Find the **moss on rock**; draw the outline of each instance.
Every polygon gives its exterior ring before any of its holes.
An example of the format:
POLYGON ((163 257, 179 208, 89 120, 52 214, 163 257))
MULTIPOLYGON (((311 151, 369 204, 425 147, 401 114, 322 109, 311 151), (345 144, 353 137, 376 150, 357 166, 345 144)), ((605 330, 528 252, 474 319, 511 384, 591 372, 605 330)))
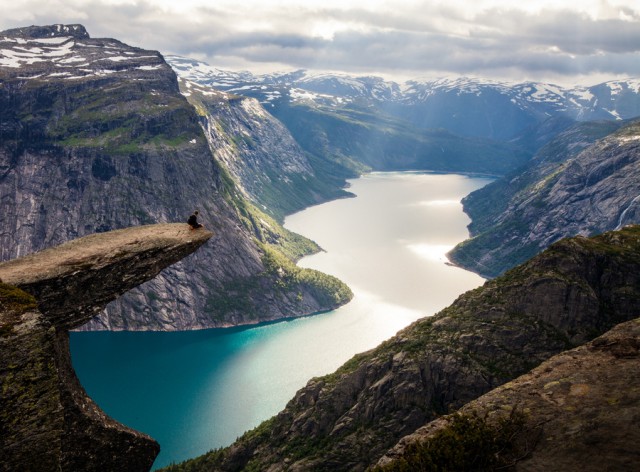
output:
POLYGON ((33 309, 37 306, 35 298, 17 287, 0 282, 0 310, 6 313, 8 312, 19 315, 31 309, 33 309))

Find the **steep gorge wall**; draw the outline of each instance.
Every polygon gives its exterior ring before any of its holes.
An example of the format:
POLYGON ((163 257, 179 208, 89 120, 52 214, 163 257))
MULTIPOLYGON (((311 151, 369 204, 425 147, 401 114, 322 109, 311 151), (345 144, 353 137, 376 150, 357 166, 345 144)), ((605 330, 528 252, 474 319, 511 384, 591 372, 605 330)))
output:
POLYGON ((182 79, 180 79, 181 91, 198 112, 204 130, 215 158, 225 166, 247 198, 261 210, 280 221, 288 214, 327 200, 352 195, 342 189, 346 184, 344 178, 356 176, 336 164, 331 165, 306 152, 298 145, 285 126, 276 119, 255 99, 226 93, 182 79))
POLYGON ((619 228, 625 225, 640 223, 640 123, 583 123, 568 129, 545 146, 525 168, 467 196, 463 201, 465 210, 473 220, 470 226, 471 238, 458 245, 448 254, 452 261, 468 269, 490 277, 498 275, 538 253, 560 238, 578 235, 588 236, 619 228))
POLYGON ((328 289, 298 278, 282 283, 280 266, 288 261, 273 263, 237 202, 243 202, 236 188, 213 157, 195 110, 180 93, 176 76, 159 53, 131 47, 112 39, 91 39, 81 25, 54 26, 4 31, 0 37, 0 249, 2 261, 91 233, 143 224, 184 221, 195 208, 200 209, 201 221, 215 233, 214 240, 206 249, 165 271, 160 276, 117 301, 86 327, 93 329, 172 330, 228 326, 309 314, 336 306, 350 298, 328 296, 338 282, 328 289), (243 303, 237 303, 239 293, 244 293, 243 303))

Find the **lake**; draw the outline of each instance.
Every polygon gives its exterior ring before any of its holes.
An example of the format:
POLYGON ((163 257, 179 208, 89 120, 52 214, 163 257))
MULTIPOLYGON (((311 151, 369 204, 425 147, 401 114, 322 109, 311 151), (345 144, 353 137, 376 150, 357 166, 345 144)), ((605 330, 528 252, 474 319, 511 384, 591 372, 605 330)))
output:
POLYGON ((301 260, 299 266, 315 268, 339 277, 354 291, 354 301, 336 310, 318 315, 248 328, 215 329, 189 332, 115 332, 71 333, 71 351, 74 367, 87 392, 105 412, 122 423, 152 436, 161 444, 161 452, 153 467, 160 467, 187 459, 216 448, 228 445, 244 432, 277 413, 310 378, 332 372, 355 354, 372 348, 418 318, 435 313, 450 304, 458 295, 483 283, 479 276, 447 264, 445 253, 468 236, 466 228, 469 220, 461 209, 460 198, 490 182, 488 178, 449 174, 403 172, 399 173, 374 173, 351 181, 351 190, 357 197, 329 202, 287 217, 285 226, 316 241, 325 251, 301 260))

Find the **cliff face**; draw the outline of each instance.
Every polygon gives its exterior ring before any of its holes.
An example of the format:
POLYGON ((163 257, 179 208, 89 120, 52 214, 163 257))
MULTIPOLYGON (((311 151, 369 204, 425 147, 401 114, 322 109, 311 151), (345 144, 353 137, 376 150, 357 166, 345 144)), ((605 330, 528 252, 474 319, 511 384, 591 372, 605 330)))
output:
POLYGON ((231 446, 185 464, 189 470, 241 470, 245 467, 266 470, 363 470, 374 463, 400 439, 439 415, 456 409, 496 387, 528 371, 550 357, 605 332, 616 324, 637 317, 640 303, 640 228, 635 225, 591 239, 580 237, 560 241, 527 263, 459 297, 451 306, 434 316, 418 321, 372 351, 356 356, 333 374, 312 380, 298 392, 281 413, 241 438, 231 446))
POLYGON ((191 231, 185 223, 138 227, 90 236, 22 258, 0 264, 0 277, 4 282, 0 284, 0 382, 3 394, 0 404, 0 450, 2 470, 74 471, 131 470, 148 470, 159 451, 159 445, 151 438, 121 425, 105 415, 84 392, 72 368, 69 351, 68 330, 84 324, 109 302, 128 290, 154 277, 165 267, 183 258, 205 243, 213 235, 206 230, 191 231))
POLYGON ((182 92, 199 113, 205 134, 216 159, 224 164, 244 194, 263 211, 280 220, 286 215, 326 200, 351 195, 341 189, 345 184, 344 178, 357 175, 335 164, 329 171, 326 164, 304 152, 281 123, 265 110, 257 100, 222 92, 181 79, 180 84, 182 92))
POLYGON ((202 224, 215 231, 214 243, 117 301, 87 326, 92 329, 173 330, 245 324, 313 313, 344 303, 349 297, 331 297, 336 285, 347 294, 348 290, 331 278, 328 285, 293 277, 283 284, 281 278, 287 261, 274 258, 265 246, 286 238, 277 230, 263 232, 259 220, 249 213, 234 184, 213 157, 196 112, 180 93, 176 76, 159 53, 131 47, 112 39, 91 39, 81 25, 56 25, 4 31, 0 36, 0 200, 0 261, 21 256, 83 235, 141 224, 184 221, 195 208, 200 210, 202 224))
POLYGON ((458 245, 449 255, 455 263, 486 276, 495 276, 533 256, 560 238, 579 234, 586 236, 640 222, 640 124, 636 122, 622 127, 614 123, 585 123, 569 129, 541 149, 524 171, 501 179, 471 194, 463 200, 465 210, 473 220, 469 227, 472 238, 458 245))
MULTIPOLYGON (((460 409, 458 413, 437 419, 403 439, 379 461, 380 471, 411 470, 420 456, 420 449, 428 447, 430 441, 433 445, 450 431, 452 422, 460 415, 486 419, 489 427, 497 430, 512 422, 514 417, 522 416, 506 445, 501 443, 502 450, 490 449, 489 454, 495 453, 510 470, 524 471, 547 470, 577 470, 588 471, 617 470, 636 470, 640 464, 640 455, 637 446, 640 436, 637 420, 640 414, 640 380, 637 374, 640 368, 640 318, 620 325, 586 345, 555 356, 528 373, 484 395, 460 409)), ((438 465, 453 464, 457 458, 440 453, 438 465)), ((467 442, 469 449, 482 445, 478 438, 467 442)), ((462 448, 458 447, 456 453, 457 457, 463 456, 462 448)))

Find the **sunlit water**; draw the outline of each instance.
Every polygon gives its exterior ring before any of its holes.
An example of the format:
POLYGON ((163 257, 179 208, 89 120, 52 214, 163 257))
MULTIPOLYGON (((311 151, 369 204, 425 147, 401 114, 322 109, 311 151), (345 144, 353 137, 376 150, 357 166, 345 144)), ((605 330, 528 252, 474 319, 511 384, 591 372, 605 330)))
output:
POLYGON ((339 276, 356 294, 352 302, 332 312, 305 318, 242 329, 223 329, 173 333, 71 333, 72 359, 80 380, 90 396, 112 417, 155 438, 161 444, 161 452, 153 467, 159 467, 186 459, 231 443, 235 438, 281 410, 289 399, 312 377, 332 372, 356 353, 372 348, 418 318, 432 314, 451 303, 461 293, 484 282, 479 276, 446 264, 445 252, 467 237, 468 220, 459 202, 464 195, 488 183, 489 179, 448 174, 402 173, 375 173, 353 181, 350 189, 358 197, 334 201, 308 209, 287 218, 286 227, 317 241, 326 251, 302 260, 299 264, 339 276))

